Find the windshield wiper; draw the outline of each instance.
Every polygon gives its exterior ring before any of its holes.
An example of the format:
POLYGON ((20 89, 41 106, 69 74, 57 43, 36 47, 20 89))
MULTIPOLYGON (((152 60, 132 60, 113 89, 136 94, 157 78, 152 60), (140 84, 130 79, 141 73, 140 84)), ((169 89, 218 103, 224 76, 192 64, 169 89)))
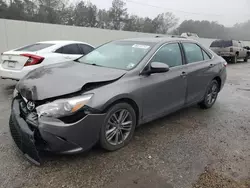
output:
POLYGON ((103 67, 103 66, 93 63, 84 63, 86 64, 96 66, 103 67))
POLYGON ((81 61, 78 60, 80 59, 73 60, 76 62, 83 63, 84 64, 96 66, 103 67, 102 65, 99 65, 95 63, 88 63, 81 61))

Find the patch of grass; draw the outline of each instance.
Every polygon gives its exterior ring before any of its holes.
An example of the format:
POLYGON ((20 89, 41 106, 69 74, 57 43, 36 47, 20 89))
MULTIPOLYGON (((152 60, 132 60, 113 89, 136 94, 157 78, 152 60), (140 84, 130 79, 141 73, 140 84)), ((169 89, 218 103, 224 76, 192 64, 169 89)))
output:
POLYGON ((200 176, 198 180, 193 186, 193 188, 250 188, 250 179, 243 182, 237 182, 229 178, 223 176, 212 171, 211 172, 207 171, 200 175, 200 176))

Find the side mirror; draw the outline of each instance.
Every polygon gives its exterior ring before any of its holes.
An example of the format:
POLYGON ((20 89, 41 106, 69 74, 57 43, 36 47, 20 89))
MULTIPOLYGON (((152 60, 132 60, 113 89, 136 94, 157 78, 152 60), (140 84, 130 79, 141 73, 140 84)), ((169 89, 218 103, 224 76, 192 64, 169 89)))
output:
POLYGON ((169 66, 167 64, 160 62, 152 62, 150 65, 150 66, 149 70, 144 72, 144 73, 149 75, 150 74, 157 73, 161 73, 168 72, 169 70, 169 66))

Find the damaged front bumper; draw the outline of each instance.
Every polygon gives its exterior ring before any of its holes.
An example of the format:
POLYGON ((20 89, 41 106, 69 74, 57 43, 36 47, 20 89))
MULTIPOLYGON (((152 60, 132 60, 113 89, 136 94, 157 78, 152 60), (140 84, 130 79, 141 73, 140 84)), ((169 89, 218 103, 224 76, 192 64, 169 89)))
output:
POLYGON ((91 148, 99 139, 99 133, 105 117, 105 114, 90 114, 86 115, 81 119, 74 123, 67 124, 62 121, 58 119, 48 118, 42 117, 35 123, 31 123, 30 119, 26 118, 22 115, 21 100, 23 99, 14 99, 12 103, 12 109, 9 123, 10 129, 11 134, 14 141, 18 147, 29 161, 37 165, 41 165, 42 159, 40 156, 41 151, 49 151, 54 153, 67 154, 77 153, 85 151, 91 148))
POLYGON ((14 100, 12 106, 12 110, 9 122, 10 130, 12 137, 15 142, 17 146, 23 153, 26 158, 33 163, 40 166, 41 160, 39 156, 37 148, 35 144, 35 138, 34 136, 35 132, 31 130, 27 123, 25 122, 23 118, 20 117, 20 111, 19 104, 17 100, 14 100))

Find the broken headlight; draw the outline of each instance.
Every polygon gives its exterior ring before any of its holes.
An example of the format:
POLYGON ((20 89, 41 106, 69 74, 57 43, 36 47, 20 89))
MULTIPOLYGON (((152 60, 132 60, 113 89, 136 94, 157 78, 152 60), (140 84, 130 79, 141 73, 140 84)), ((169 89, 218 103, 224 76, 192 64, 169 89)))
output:
POLYGON ((84 107, 85 104, 92 98, 93 94, 88 94, 80 96, 64 99, 60 99, 37 107, 36 109, 39 117, 43 116, 59 118, 60 117, 68 116, 73 114, 84 107))

